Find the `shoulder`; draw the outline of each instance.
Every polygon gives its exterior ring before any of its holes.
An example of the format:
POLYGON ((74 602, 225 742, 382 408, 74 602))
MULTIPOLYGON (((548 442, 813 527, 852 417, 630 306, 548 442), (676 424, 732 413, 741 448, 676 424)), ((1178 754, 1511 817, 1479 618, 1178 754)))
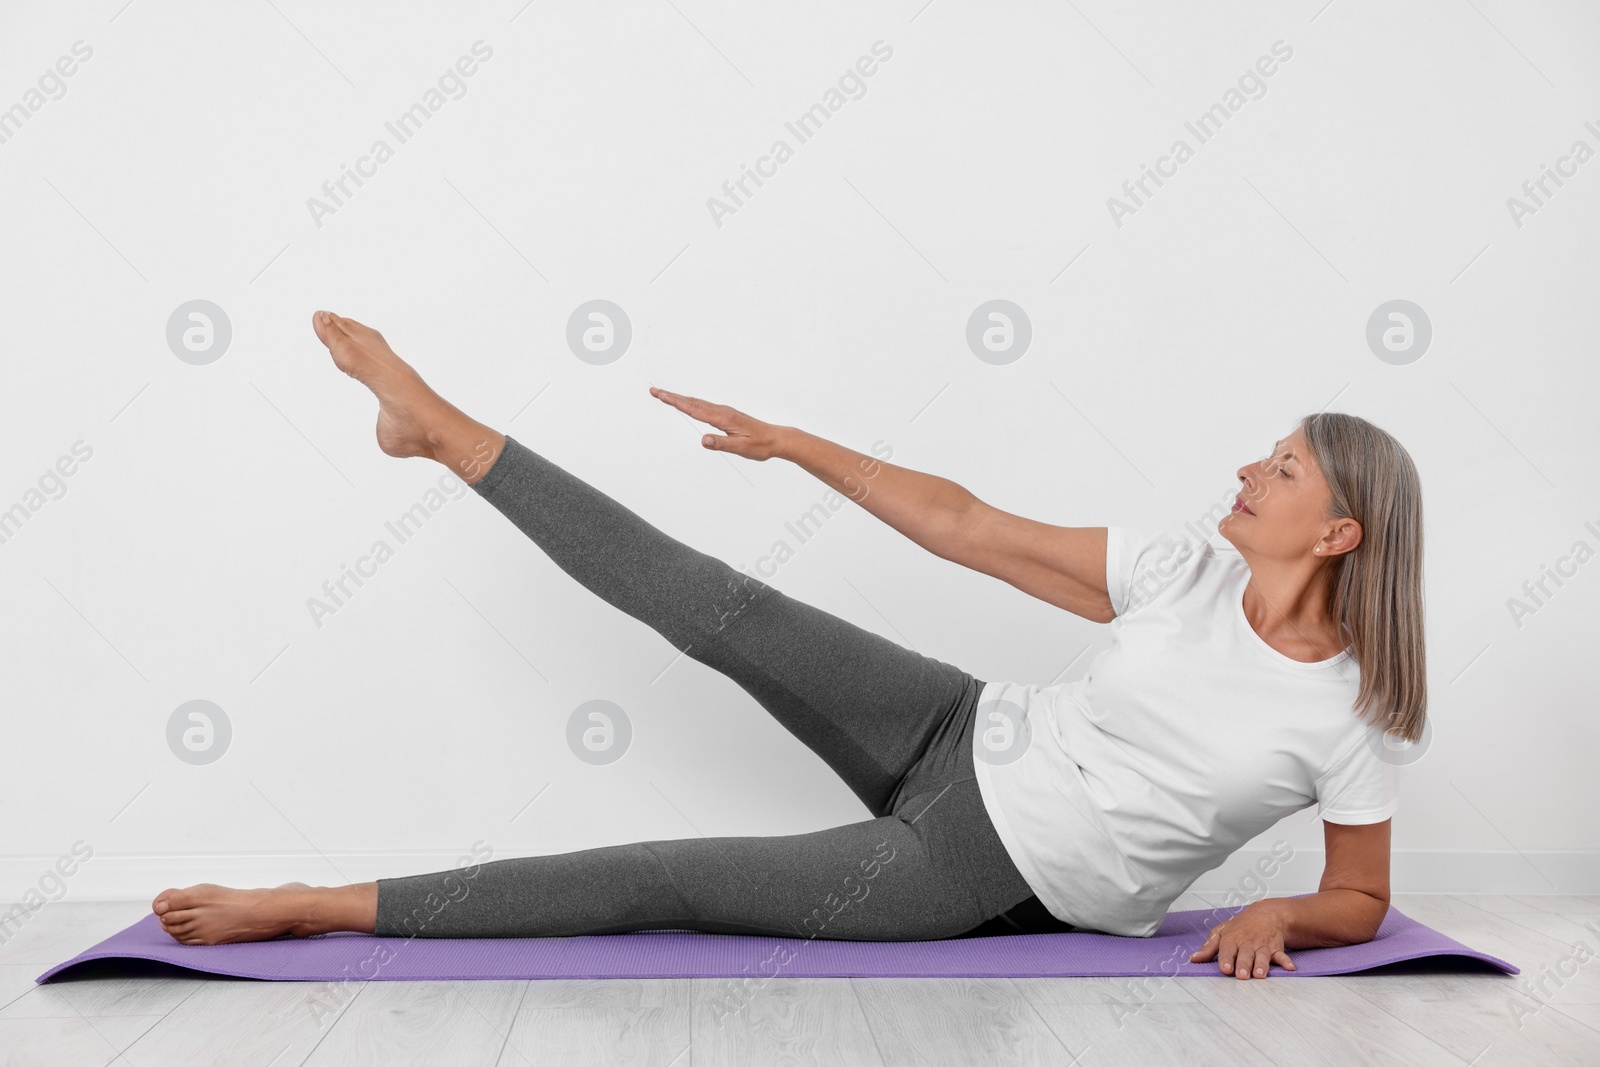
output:
POLYGON ((1329 822, 1351 825, 1379 822, 1392 816, 1398 807, 1398 780, 1400 763, 1384 745, 1382 730, 1358 720, 1358 726, 1342 732, 1315 784, 1320 817, 1329 822))
POLYGON ((1243 566, 1243 560, 1225 540, 1215 535, 1209 537, 1185 523, 1171 526, 1108 526, 1106 544, 1107 590, 1118 617, 1126 615, 1160 599, 1176 595, 1204 576, 1219 575, 1234 566, 1243 566), (1225 555, 1219 548, 1218 542, 1228 549, 1225 555))

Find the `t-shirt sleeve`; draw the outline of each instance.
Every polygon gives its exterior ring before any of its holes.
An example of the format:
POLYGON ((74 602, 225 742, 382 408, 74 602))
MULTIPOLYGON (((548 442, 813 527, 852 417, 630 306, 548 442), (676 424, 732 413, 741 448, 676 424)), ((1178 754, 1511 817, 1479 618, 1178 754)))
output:
POLYGON ((1362 825, 1381 822, 1393 816, 1398 806, 1398 766, 1380 758, 1369 741, 1373 734, 1382 735, 1373 727, 1369 727, 1367 733, 1353 744, 1316 783, 1318 816, 1327 822, 1344 825, 1362 825))
POLYGON ((1180 565, 1193 558, 1194 550, 1185 537, 1174 531, 1110 525, 1107 529, 1106 562, 1106 586, 1109 598, 1117 617, 1125 616, 1152 600, 1171 579, 1180 565))

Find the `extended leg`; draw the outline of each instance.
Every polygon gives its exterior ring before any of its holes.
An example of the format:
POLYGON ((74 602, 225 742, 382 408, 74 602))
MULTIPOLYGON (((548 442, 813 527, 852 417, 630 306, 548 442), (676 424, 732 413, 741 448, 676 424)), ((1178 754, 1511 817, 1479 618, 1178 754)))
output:
POLYGON ((1020 896, 1004 852, 984 813, 974 780, 919 796, 898 814, 808 833, 781 836, 692 838, 613 845, 560 854, 498 860, 455 869, 335 888, 313 888, 296 883, 276 889, 241 890, 205 885, 163 892, 153 905, 169 934, 188 943, 207 944, 353 929, 390 937, 440 938, 558 936, 664 929, 852 940, 927 940, 956 936, 976 927, 1020 896))
POLYGON ((671 537, 591 485, 508 436, 498 460, 473 488, 534 541, 560 568, 600 598, 656 630, 677 649, 731 678, 832 768, 876 816, 890 812, 898 785, 943 722, 973 706, 982 684, 963 670, 923 655, 787 595, 671 537))
POLYGON ((351 319, 319 315, 314 325, 339 367, 371 388, 380 401, 378 440, 384 451, 396 456, 426 456, 449 466, 547 553, 565 572, 607 602, 652 627, 677 649, 733 679, 839 775, 875 816, 891 811, 901 780, 944 720, 974 703, 981 684, 965 671, 911 650, 785 594, 669 536, 607 495, 533 451, 465 415, 433 392, 375 331, 351 319))
POLYGON ((789 836, 699 838, 609 846, 557 855, 507 859, 456 869, 327 889, 295 885, 272 890, 235 890, 209 885, 164 891, 154 908, 173 937, 197 944, 352 930, 389 936, 448 937, 546 936, 668 928, 828 939, 923 940, 967 934, 1014 933, 1023 928, 1070 929, 1049 917, 1013 864, 986 813, 975 778, 972 716, 964 714, 941 723, 924 756, 906 777, 892 815, 817 832, 789 836))

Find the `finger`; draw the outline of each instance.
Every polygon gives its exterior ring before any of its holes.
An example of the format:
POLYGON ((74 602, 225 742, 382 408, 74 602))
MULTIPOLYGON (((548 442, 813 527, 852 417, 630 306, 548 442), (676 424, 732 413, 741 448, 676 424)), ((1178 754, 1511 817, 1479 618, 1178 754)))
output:
POLYGON ((724 429, 729 428, 730 420, 739 414, 734 409, 726 405, 719 404, 695 397, 683 397, 690 413, 695 417, 724 429))
POLYGON ((1225 975, 1234 973, 1235 960, 1238 950, 1236 944, 1230 939, 1225 939, 1219 944, 1218 955, 1218 967, 1225 975))
POLYGON ((689 411, 707 406, 705 401, 698 398, 672 392, 652 386, 651 392, 681 410, 689 411))
POLYGON ((730 410, 697 398, 684 396, 651 387, 652 394, 694 419, 711 424, 720 429, 728 429, 727 415, 730 410))
POLYGON ((686 415, 690 414, 683 398, 667 391, 651 387, 650 392, 658 399, 686 415))
POLYGON ((1264 946, 1254 950, 1254 976, 1258 978, 1268 978, 1271 960, 1271 951, 1264 946))
POLYGON ((1217 931, 1213 930, 1199 949, 1190 956, 1190 962, 1205 962, 1215 956, 1217 943, 1220 939, 1217 931))
POLYGON ((1284 950, 1279 950, 1273 953, 1272 959, 1285 969, 1292 971, 1296 969, 1291 957, 1284 950))

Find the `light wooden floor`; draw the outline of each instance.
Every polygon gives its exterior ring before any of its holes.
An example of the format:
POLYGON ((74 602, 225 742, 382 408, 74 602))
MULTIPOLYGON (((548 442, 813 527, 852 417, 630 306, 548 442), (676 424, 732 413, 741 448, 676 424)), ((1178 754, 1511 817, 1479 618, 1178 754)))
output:
MULTIPOLYGON (((51 903, 0 951, 0 1063, 11 1065, 169 1067, 192 1064, 270 1065, 639 1064, 676 1065, 795 1063, 912 1065, 1001 1063, 1080 1064, 1469 1064, 1600 1064, 1600 957, 1600 897, 1403 896, 1393 902, 1408 915, 1523 968, 1523 976, 1417 974, 1240 982, 1227 977, 1160 980, 1135 999, 1114 979, 773 979, 750 995, 742 1010, 719 1021, 713 999, 729 985, 720 980, 369 982, 343 992, 319 985, 181 976, 85 979, 35 987, 33 977, 139 918, 144 903, 51 903), (1118 1019, 1112 997, 1135 1007, 1118 1019), (1523 989, 1548 974, 1543 991, 1523 989), (314 997, 331 1008, 319 1020, 314 997)), ((1175 908, 1215 907, 1222 901, 1189 894, 1175 908)))

